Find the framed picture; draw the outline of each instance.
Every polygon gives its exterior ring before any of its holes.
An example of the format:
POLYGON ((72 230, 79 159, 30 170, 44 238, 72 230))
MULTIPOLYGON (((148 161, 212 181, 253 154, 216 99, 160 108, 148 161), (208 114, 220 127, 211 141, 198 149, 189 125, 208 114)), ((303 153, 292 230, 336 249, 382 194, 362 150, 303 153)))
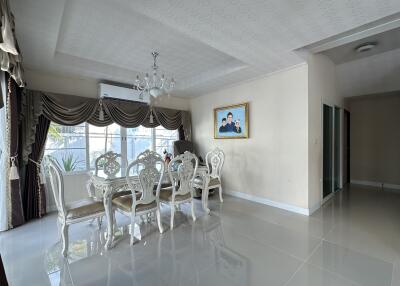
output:
POLYGON ((241 104, 233 105, 214 109, 214 139, 222 139, 249 138, 249 112, 248 103, 243 103, 241 104))

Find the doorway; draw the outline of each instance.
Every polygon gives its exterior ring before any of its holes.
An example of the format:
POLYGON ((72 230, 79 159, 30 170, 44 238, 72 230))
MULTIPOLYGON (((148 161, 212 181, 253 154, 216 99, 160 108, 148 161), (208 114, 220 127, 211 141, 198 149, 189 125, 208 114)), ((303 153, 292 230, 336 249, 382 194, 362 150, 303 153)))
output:
POLYGON ((344 161, 343 166, 343 184, 349 184, 350 182, 350 112, 346 110, 344 110, 344 116, 343 121, 344 119, 344 123, 343 125, 344 129, 343 136, 344 134, 343 146, 344 144, 343 153, 344 151, 343 157, 344 161))
POLYGON ((333 128, 334 136, 333 142, 334 140, 334 160, 333 164, 334 174, 334 191, 338 191, 341 187, 341 166, 340 162, 341 156, 341 109, 335 105, 334 110, 334 124, 333 128))
POLYGON ((333 109, 331 106, 324 104, 323 107, 323 199, 328 198, 333 192, 333 109))
POLYGON ((342 145, 341 126, 342 111, 341 108, 335 106, 331 106, 327 104, 323 104, 323 187, 323 200, 325 201, 329 199, 332 194, 342 188, 342 175, 341 160, 342 154, 341 150, 342 145))

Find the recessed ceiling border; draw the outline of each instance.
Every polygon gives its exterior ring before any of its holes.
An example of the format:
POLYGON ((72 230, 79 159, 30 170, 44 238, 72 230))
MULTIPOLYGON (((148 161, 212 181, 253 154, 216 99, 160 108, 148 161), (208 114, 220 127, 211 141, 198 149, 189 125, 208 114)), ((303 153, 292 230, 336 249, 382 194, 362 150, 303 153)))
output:
POLYGON ((320 53, 327 50, 350 43, 371 36, 385 32, 390 30, 395 29, 400 27, 400 13, 396 13, 391 15, 348 31, 331 37, 315 43, 297 49, 294 51, 300 55, 306 51, 313 54, 320 53))

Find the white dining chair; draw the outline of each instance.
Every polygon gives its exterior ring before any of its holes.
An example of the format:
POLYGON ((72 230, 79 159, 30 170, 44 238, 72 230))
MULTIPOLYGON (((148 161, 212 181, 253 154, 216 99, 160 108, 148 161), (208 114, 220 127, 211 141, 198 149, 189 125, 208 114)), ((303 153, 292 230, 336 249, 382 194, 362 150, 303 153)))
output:
POLYGON ((198 158, 192 153, 187 151, 183 154, 179 155, 172 159, 168 166, 168 172, 172 186, 168 188, 163 188, 160 193, 160 202, 169 205, 171 210, 171 214, 170 229, 173 229, 174 224, 174 220, 175 208, 176 207, 184 203, 191 203, 191 209, 193 221, 196 220, 193 197, 194 190, 193 185, 193 181, 196 174, 197 169, 198 165, 198 158))
POLYGON ((208 198, 208 190, 210 189, 219 188, 219 197, 221 202, 223 202, 222 193, 222 182, 221 178, 222 172, 222 168, 224 164, 225 159, 225 155, 223 151, 218 148, 213 149, 215 150, 210 151, 206 154, 206 158, 207 174, 204 176, 199 176, 194 179, 194 187, 198 188, 205 192, 206 198, 204 198, 207 202, 208 198))
POLYGON ((62 172, 57 162, 54 159, 48 158, 48 170, 50 182, 56 205, 58 212, 58 224, 61 228, 62 250, 62 255, 67 257, 68 249, 68 231, 69 225, 81 222, 98 218, 98 226, 101 230, 101 219, 105 214, 103 202, 97 202, 90 200, 83 200, 71 206, 66 205, 64 194, 64 184, 62 172))
POLYGON ((161 234, 163 231, 161 220, 159 197, 161 185, 164 173, 164 161, 160 155, 153 151, 146 150, 146 151, 140 154, 136 160, 129 164, 126 174, 126 180, 131 194, 114 198, 112 202, 116 210, 125 215, 131 217, 131 236, 130 243, 134 244, 134 234, 135 218, 144 216, 152 213, 156 214, 159 230, 161 234), (154 186, 157 184, 156 190, 154 192, 154 186))
POLYGON ((101 170, 107 177, 112 178, 116 176, 121 170, 122 168, 127 166, 127 162, 123 159, 121 154, 113 152, 114 151, 108 151, 97 158, 95 162, 95 175, 98 175, 101 170))
MULTIPOLYGON (((122 168, 127 168, 127 162, 123 158, 121 154, 109 151, 96 158, 95 163, 95 171, 93 175, 98 176, 101 171, 105 177, 109 178, 113 178, 122 171, 122 168)), ((95 188, 91 179, 89 179, 86 186, 88 193, 89 197, 94 198, 98 197, 95 188)), ((127 194, 125 193, 119 193, 118 195, 127 194)), ((102 195, 98 196, 102 198, 102 195)))

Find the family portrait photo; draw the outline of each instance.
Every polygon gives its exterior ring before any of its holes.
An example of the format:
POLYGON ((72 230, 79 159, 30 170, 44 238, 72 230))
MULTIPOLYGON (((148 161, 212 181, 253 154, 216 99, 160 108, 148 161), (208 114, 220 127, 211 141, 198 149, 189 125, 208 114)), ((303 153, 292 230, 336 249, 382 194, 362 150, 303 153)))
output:
POLYGON ((219 139, 248 138, 248 103, 240 104, 217 108, 214 109, 214 138, 219 139))

